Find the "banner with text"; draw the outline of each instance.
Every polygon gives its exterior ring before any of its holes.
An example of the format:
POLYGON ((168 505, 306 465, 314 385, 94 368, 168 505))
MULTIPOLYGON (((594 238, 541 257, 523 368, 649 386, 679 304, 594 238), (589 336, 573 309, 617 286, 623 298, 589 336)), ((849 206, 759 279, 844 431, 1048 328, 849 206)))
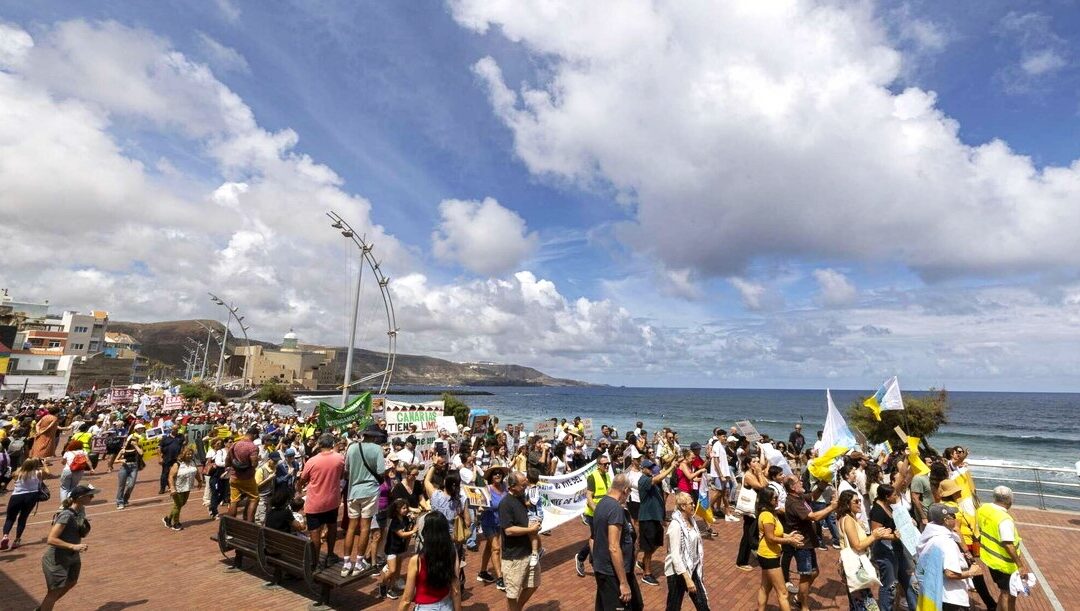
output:
POLYGON ((412 434, 417 438, 417 448, 426 459, 430 453, 431 445, 437 437, 438 423, 438 417, 444 414, 444 401, 436 401, 414 404, 386 400, 384 410, 388 433, 391 438, 404 438, 412 434), (410 425, 415 425, 416 431, 411 433, 410 425))
POLYGON ((596 468, 596 461, 592 461, 580 469, 568 474, 557 476, 541 476, 538 484, 540 501, 543 512, 543 519, 540 532, 545 532, 581 515, 586 507, 586 499, 587 479, 596 468))

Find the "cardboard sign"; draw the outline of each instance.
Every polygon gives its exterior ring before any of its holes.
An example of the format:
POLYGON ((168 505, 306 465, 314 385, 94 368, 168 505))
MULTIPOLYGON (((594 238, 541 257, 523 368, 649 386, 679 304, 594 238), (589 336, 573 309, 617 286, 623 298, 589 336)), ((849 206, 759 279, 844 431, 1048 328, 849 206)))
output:
POLYGON ((171 411, 184 408, 184 400, 182 396, 177 395, 175 396, 165 396, 162 410, 171 411))
POLYGON ((107 452, 106 445, 106 440, 105 436, 100 435, 92 437, 91 441, 91 446, 90 453, 100 456, 104 456, 107 452))
POLYGON ((908 436, 898 424, 894 429, 901 441, 905 444, 907 444, 908 436))
POLYGON ((556 423, 550 420, 543 420, 536 423, 535 429, 535 433, 542 436, 547 439, 551 439, 554 435, 556 423))
POLYGON ((594 436, 593 422, 592 418, 584 418, 582 422, 584 429, 584 436, 586 440, 591 441, 595 439, 594 436))
POLYGON ((473 434, 486 434, 488 428, 488 424, 491 417, 490 415, 485 414, 483 415, 478 415, 473 418, 473 423, 471 428, 473 434))
POLYGON ((491 498, 490 493, 486 486, 482 487, 476 486, 470 486, 464 485, 462 488, 471 506, 479 508, 487 508, 491 506, 491 498))
POLYGON ((452 434, 456 434, 458 430, 456 419, 452 416, 436 416, 436 426, 437 430, 443 428, 452 434))
POLYGON ((740 434, 752 443, 759 441, 763 438, 750 421, 746 420, 741 421, 737 421, 735 425, 740 434))
POLYGON ((135 389, 129 388, 118 388, 111 388, 108 396, 110 404, 125 403, 129 403, 133 401, 135 397, 135 389))

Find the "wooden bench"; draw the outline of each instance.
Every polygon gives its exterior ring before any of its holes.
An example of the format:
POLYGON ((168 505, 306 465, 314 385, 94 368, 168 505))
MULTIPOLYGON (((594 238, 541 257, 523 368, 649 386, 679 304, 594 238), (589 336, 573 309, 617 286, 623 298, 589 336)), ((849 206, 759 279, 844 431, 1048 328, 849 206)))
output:
POLYGON ((301 577, 312 593, 317 595, 319 605, 328 605, 332 589, 348 585, 375 574, 378 570, 373 567, 361 573, 354 573, 345 578, 340 575, 342 564, 340 560, 328 567, 320 569, 320 557, 312 542, 306 538, 263 527, 227 516, 221 516, 218 537, 219 547, 224 555, 230 548, 236 552, 235 566, 240 569, 243 555, 252 555, 263 571, 273 575, 273 583, 278 586, 286 573, 301 577))

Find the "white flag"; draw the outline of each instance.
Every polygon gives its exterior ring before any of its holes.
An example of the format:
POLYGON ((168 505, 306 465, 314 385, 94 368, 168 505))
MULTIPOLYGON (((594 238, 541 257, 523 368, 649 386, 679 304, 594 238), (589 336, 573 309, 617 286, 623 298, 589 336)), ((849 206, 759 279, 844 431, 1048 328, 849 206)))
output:
POLYGON ((831 393, 828 388, 826 392, 828 410, 822 436, 822 448, 828 449, 837 446, 851 448, 857 445, 856 440, 854 435, 848 427, 845 420, 835 405, 831 397, 831 393))
POLYGON ((893 376, 883 384, 885 391, 879 403, 883 411, 894 410, 903 410, 904 408, 901 393, 899 386, 897 377, 893 376))

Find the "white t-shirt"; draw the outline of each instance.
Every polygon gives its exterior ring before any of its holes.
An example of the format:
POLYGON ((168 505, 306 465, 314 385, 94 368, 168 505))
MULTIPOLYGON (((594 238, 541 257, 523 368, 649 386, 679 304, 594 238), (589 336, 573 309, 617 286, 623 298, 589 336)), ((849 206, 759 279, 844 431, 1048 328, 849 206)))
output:
POLYGON ((1009 519, 1005 519, 1000 522, 999 529, 1000 540, 1003 542, 1015 542, 1016 538, 1015 531, 1015 526, 1013 520, 1009 519))
POLYGON ((459 470, 459 475, 462 483, 468 485, 473 485, 476 475, 474 471, 466 467, 461 467, 459 470))
POLYGON ((727 459, 727 455, 724 442, 717 440, 711 444, 710 472, 713 478, 731 477, 730 466, 727 459))
POLYGON ((175 478, 175 492, 188 492, 192 489, 196 474, 197 468, 193 463, 189 463, 177 462, 178 468, 175 478))
POLYGON ((639 471, 626 471, 630 486, 630 494, 629 498, 630 502, 640 503, 640 491, 638 487, 639 481, 643 474, 639 471))
POLYGON ((772 488, 777 492, 778 498, 778 502, 777 506, 781 509, 785 507, 787 494, 784 486, 779 483, 774 481, 768 482, 768 486, 772 488))
POLYGON ((450 461, 451 467, 455 469, 461 469, 463 464, 461 456, 462 454, 458 453, 453 455, 450 461))
POLYGON ((563 475, 567 473, 567 463, 563 458, 555 457, 555 466, 554 475, 563 475))

